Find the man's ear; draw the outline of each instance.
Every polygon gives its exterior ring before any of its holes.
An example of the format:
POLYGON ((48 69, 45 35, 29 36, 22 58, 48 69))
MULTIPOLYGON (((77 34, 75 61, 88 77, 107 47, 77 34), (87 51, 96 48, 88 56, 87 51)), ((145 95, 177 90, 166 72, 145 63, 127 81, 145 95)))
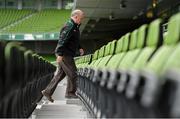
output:
POLYGON ((76 19, 79 17, 76 15, 75 18, 76 19))

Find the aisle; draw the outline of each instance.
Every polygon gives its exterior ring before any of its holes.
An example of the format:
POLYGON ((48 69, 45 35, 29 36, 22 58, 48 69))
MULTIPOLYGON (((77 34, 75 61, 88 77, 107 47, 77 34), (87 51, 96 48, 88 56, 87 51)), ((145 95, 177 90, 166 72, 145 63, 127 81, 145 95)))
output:
POLYGON ((43 97, 43 98, 30 118, 33 119, 47 118, 51 119, 60 118, 80 118, 82 119, 90 117, 90 116, 84 107, 79 99, 67 99, 64 97, 66 86, 66 80, 63 80, 58 86, 55 92, 52 97, 55 99, 54 103, 50 103, 47 99, 43 97))

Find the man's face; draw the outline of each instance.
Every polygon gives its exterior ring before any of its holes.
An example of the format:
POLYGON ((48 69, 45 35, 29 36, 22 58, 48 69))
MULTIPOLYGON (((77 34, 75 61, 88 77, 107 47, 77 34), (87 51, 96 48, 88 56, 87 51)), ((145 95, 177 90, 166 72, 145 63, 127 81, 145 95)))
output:
POLYGON ((77 24, 81 24, 82 20, 84 19, 84 15, 80 15, 78 16, 77 17, 77 24))

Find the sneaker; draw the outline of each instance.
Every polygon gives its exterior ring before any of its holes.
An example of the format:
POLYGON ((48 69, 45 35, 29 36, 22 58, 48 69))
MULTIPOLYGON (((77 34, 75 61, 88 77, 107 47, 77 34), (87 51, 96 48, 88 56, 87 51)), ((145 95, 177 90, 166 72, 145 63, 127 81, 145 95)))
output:
POLYGON ((52 98, 49 94, 44 91, 46 90, 41 91, 41 92, 49 101, 53 103, 54 102, 54 98, 53 100, 52 98))

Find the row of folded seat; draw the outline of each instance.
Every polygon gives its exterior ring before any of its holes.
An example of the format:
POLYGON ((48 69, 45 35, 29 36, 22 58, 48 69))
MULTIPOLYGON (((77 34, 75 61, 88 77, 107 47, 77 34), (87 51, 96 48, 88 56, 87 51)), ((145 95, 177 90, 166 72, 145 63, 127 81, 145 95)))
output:
POLYGON ((78 57, 75 58, 76 64, 76 65, 78 68, 82 68, 88 66, 90 61, 91 61, 92 55, 90 55, 92 54, 78 57))
POLYGON ((0 24, 0 28, 6 27, 6 26, 11 24, 17 21, 22 19, 27 16, 33 13, 34 12, 36 11, 32 10, 29 10, 25 9, 21 10, 15 9, 1 9, 0 7, 0 15, 4 17, 0 17, 0 22, 1 20, 0 24))
POLYGON ((41 100, 42 96, 41 92, 47 85, 50 81, 56 68, 51 63, 47 61, 43 58, 29 50, 21 46, 14 42, 6 42, 1 40, 0 43, 0 118, 19 118, 17 117, 25 118, 29 117, 37 105, 37 101, 38 102, 41 100))
POLYGON ((101 47, 100 49, 96 50, 89 60, 84 61, 85 56, 76 60, 76 62, 78 69, 79 80, 78 81, 78 93, 82 100, 86 102, 96 117, 106 117, 104 118, 113 117, 180 117, 180 101, 180 61, 179 63, 180 55, 180 12, 170 18, 168 22, 168 26, 167 35, 163 37, 162 27, 163 21, 162 19, 157 19, 153 21, 149 24, 145 24, 136 29, 131 33, 127 33, 118 40, 115 40, 101 47), (82 65, 85 63, 87 65, 82 65))

